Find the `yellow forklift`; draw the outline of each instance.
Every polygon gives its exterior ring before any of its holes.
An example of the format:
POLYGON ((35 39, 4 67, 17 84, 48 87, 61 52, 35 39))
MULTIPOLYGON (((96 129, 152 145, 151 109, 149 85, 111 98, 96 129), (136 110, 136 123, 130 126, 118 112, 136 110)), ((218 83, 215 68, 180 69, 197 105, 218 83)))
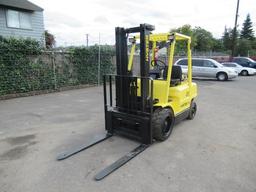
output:
POLYGON ((196 113, 197 107, 195 100, 197 93, 197 87, 196 83, 192 82, 192 74, 191 51, 190 47, 191 41, 190 37, 177 33, 170 33, 152 34, 154 26, 147 24, 140 24, 140 26, 131 28, 125 28, 117 27, 115 31, 116 33, 116 75, 103 75, 104 104, 105 114, 105 128, 107 133, 103 136, 86 144, 86 145, 74 150, 66 152, 58 156, 57 160, 62 160, 105 140, 115 135, 119 135, 139 141, 142 144, 101 171, 95 177, 96 181, 102 179, 123 165, 150 146, 154 140, 159 141, 164 141, 169 137, 175 124, 184 119, 193 119, 196 113), (187 46, 188 70, 186 77, 183 74, 180 66, 173 65, 174 57, 175 45, 177 41, 184 41, 187 46), (166 62, 156 58, 154 50, 159 43, 166 44, 168 54, 166 62), (139 42, 139 54, 140 58, 139 69, 139 75, 134 75, 133 69, 135 49, 139 42), (130 56, 128 53, 128 42, 131 43, 131 49, 130 56))

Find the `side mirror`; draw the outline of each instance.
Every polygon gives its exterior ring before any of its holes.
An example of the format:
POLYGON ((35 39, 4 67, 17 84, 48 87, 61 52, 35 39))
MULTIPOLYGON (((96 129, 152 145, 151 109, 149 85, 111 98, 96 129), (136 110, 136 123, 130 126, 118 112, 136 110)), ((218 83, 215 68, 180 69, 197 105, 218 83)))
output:
POLYGON ((218 68, 218 66, 214 65, 213 66, 214 68, 218 68))

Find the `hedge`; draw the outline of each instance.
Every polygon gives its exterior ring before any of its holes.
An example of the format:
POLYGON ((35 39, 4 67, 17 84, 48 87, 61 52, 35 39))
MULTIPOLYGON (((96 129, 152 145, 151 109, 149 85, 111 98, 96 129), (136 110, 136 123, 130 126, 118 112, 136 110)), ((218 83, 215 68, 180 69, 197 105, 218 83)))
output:
POLYGON ((12 38, 0 38, 0 95, 3 95, 13 93, 19 93, 37 90, 51 89, 53 85, 52 76, 52 71, 49 66, 41 64, 40 62, 36 63, 32 63, 30 57, 40 55, 42 50, 40 46, 39 42, 29 39, 20 39, 20 40, 12 38))
MULTIPOLYGON (((72 56, 72 62, 74 63, 74 67, 77 78, 79 84, 93 84, 97 83, 98 79, 99 54, 99 47, 96 45, 88 48, 86 47, 75 48, 71 50, 72 56)), ((114 49, 110 46, 104 45, 106 46, 101 46, 100 55, 100 76, 101 78, 103 74, 113 73, 114 69, 113 63, 112 61, 114 54, 114 49)))
MULTIPOLYGON (((3 95, 17 93, 21 93, 40 90, 51 90, 72 85, 91 84, 96 84, 98 80, 98 46, 84 47, 74 47, 69 50, 68 58, 66 58, 66 62, 62 61, 61 68, 54 63, 54 59, 49 63, 44 63, 40 57, 44 50, 40 45, 39 42, 29 39, 22 39, 4 38, 0 37, 0 95, 3 95)), ((112 47, 108 46, 102 46, 101 49, 101 71, 100 69, 101 76, 106 73, 112 73, 114 69, 112 62, 114 52, 112 47)))

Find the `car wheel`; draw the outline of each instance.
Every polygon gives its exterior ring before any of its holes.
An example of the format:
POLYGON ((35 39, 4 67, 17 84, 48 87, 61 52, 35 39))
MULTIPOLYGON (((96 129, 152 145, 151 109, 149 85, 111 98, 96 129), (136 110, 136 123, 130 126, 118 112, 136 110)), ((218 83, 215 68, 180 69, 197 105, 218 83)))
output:
POLYGON ((243 70, 241 73, 242 76, 248 76, 248 71, 247 70, 243 70))
POLYGON ((227 74, 223 72, 221 72, 217 74, 217 79, 220 81, 226 81, 228 78, 227 74))

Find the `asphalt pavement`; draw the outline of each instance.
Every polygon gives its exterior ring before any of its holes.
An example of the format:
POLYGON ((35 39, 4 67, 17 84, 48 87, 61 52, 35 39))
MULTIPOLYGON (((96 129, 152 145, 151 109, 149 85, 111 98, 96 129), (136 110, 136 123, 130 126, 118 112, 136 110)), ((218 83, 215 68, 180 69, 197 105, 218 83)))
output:
POLYGON ((84 144, 97 135, 104 133, 104 121, 103 94, 102 87, 94 87, 35 96, 0 101, 0 192, 79 192, 83 191, 98 192, 183 192, 256 192, 256 76, 252 77, 242 77, 226 82, 220 82, 213 80, 195 80, 199 87, 199 95, 197 99, 198 111, 194 120, 186 120, 175 126, 171 136, 167 141, 160 143, 155 143, 128 163, 101 181, 97 182, 93 179, 95 174, 136 147, 139 143, 120 137, 114 137, 72 157, 63 161, 56 161, 57 155, 64 151, 84 144))

